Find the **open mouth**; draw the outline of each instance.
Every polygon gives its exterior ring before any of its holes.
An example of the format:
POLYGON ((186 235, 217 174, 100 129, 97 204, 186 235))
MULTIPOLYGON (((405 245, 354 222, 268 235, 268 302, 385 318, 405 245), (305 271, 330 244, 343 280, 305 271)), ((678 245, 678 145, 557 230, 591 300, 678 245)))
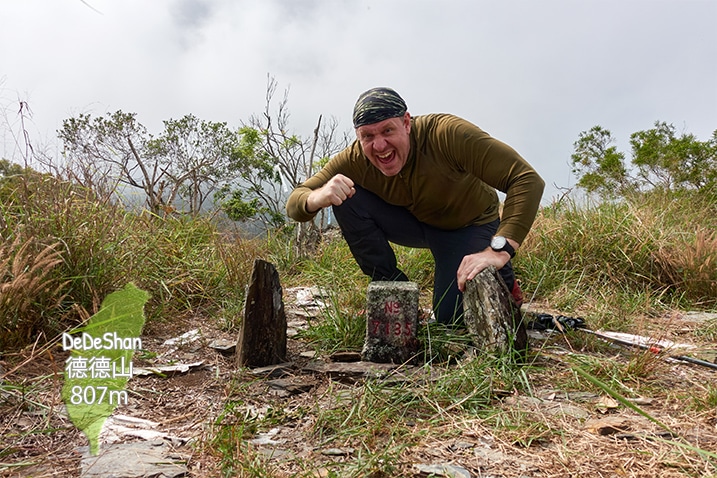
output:
POLYGON ((389 152, 381 155, 377 154, 376 157, 378 161, 384 164, 390 163, 394 156, 394 153, 395 152, 391 151, 389 152))

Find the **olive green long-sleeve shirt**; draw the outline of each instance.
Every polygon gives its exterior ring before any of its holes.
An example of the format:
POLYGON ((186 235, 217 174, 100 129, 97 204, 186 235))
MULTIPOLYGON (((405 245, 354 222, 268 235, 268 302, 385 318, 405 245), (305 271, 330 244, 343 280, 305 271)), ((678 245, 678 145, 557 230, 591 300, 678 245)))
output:
POLYGON ((298 221, 309 221, 317 214, 306 211, 307 196, 337 174, 343 174, 362 187, 376 194, 390 204, 407 208, 418 220, 441 229, 450 230, 473 224, 484 224, 499 218, 499 202, 496 190, 506 193, 500 227, 496 233, 522 243, 529 231, 537 213, 545 183, 538 174, 514 149, 489 135, 473 124, 456 116, 445 114, 431 114, 412 118, 409 158, 400 173, 391 177, 384 176, 364 155, 359 142, 355 141, 329 161, 324 168, 295 189, 289 197, 286 207, 289 216, 298 221))

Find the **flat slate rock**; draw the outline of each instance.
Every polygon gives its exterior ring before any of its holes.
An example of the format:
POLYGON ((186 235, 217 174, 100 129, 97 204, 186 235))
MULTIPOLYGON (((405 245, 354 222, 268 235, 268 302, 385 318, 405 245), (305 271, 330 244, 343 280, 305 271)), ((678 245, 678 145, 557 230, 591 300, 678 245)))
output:
POLYGON ((334 353, 329 357, 331 361, 336 362, 357 362, 361 361, 361 354, 358 352, 344 351, 340 351, 334 353))
POLYGON ((285 362, 283 363, 255 368, 251 369, 251 373, 256 376, 264 377, 269 378, 279 378, 284 377, 291 374, 293 370, 294 366, 294 362, 285 362))
POLYGON ((82 478, 175 478, 187 476, 188 472, 186 465, 188 457, 175 452, 163 441, 121 443, 102 446, 97 456, 90 456, 86 446, 81 464, 82 478))
POLYGON ((402 366, 398 364, 384 363, 377 363, 364 361, 354 362, 331 362, 327 363, 318 361, 312 361, 302 368, 305 372, 324 373, 332 377, 370 377, 374 378, 384 376, 402 366))
POLYGON ((268 381, 267 384, 269 388, 281 396, 286 396, 295 395, 308 392, 315 386, 315 382, 311 380, 308 380, 304 377, 292 377, 288 378, 280 378, 268 381))
POLYGON ((423 464, 416 464, 415 467, 421 476, 456 478, 471 478, 471 474, 465 469, 459 466, 448 464, 429 465, 423 464))
POLYGON ((208 344, 209 347, 223 354, 227 355, 231 355, 236 353, 237 340, 221 339, 222 338, 214 340, 208 344))

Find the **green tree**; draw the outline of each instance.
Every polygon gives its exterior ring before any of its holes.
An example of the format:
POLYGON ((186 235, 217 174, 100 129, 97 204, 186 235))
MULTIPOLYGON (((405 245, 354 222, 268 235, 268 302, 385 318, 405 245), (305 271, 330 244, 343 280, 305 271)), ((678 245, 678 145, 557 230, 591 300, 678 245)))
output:
MULTIPOLYGON (((0 190, 2 190, 3 186, 7 185, 13 182, 13 180, 22 175, 26 172, 26 168, 16 163, 10 161, 6 159, 0 159, 0 190)), ((0 198, 4 197, 0 193, 0 198)))
POLYGON ((669 191, 690 190, 699 191, 714 191, 717 187, 717 129, 708 141, 699 141, 694 135, 685 133, 678 135, 673 125, 658 121, 652 129, 635 132, 630 136, 631 158, 629 168, 625 163, 625 155, 613 145, 614 139, 609 130, 596 126, 585 132, 580 133, 579 138, 574 144, 574 152, 571 157, 571 164, 578 179, 577 186, 591 193, 596 193, 606 198, 624 196, 632 192, 649 189, 659 188, 669 191))
POLYGON ((633 133, 630 138, 633 158, 632 162, 638 169, 639 178, 645 183, 652 187, 661 187, 667 190, 685 189, 700 190, 715 186, 717 178, 717 129, 710 140, 703 142, 696 139, 694 135, 685 133, 678 135, 674 125, 658 121, 652 129, 633 133))
MULTIPOLYGON (((312 137, 304 138, 289 131, 288 89, 274 109, 274 98, 278 82, 268 76, 265 110, 262 115, 254 115, 237 131, 240 138, 234 166, 241 178, 233 190, 230 186, 223 190, 222 207, 230 217, 239 219, 253 212, 266 226, 275 227, 285 224, 286 220, 284 205, 287 193, 315 172, 321 163, 348 144, 348 136, 338 134, 338 123, 333 119, 324 125, 320 116, 312 137)), ((316 238, 323 216, 319 215, 314 222, 299 225, 297 230, 299 246, 310 245, 316 238)))
POLYGON ((64 174, 68 179, 87 187, 106 200, 116 193, 120 184, 143 191, 147 208, 154 212, 160 212, 165 203, 164 191, 169 179, 165 170, 156 159, 147 153, 148 143, 152 138, 144 126, 137 122, 135 114, 118 111, 102 117, 94 117, 84 114, 64 120, 57 137, 63 142, 64 174))
POLYGON ((175 204, 178 196, 189 214, 195 215, 199 213, 211 197, 228 181, 233 180, 232 168, 235 158, 238 140, 236 134, 223 122, 211 122, 203 121, 190 114, 178 120, 164 120, 164 132, 157 138, 148 143, 148 154, 158 162, 170 181, 168 204, 175 204))
POLYGON ((237 180, 234 184, 225 186, 218 195, 223 210, 233 220, 242 221, 257 219, 268 227, 279 227, 285 223, 285 216, 282 209, 282 178, 275 159, 264 149, 264 136, 260 130, 247 126, 242 126, 237 133, 238 141, 235 146, 231 168, 236 174, 237 180))
POLYGON ((65 120, 58 136, 63 141, 67 175, 72 180, 90 188, 106 199, 115 194, 125 194, 117 188, 123 186, 141 190, 148 209, 157 213, 178 210, 195 215, 199 213, 209 197, 227 181, 231 179, 231 165, 236 150, 237 136, 223 123, 206 122, 189 115, 177 120, 164 121, 164 131, 155 139, 136 119, 136 114, 118 111, 102 118, 84 114, 65 120))
POLYGON ((590 193, 597 193, 605 197, 612 197, 621 195, 635 187, 630 180, 625 163, 625 156, 613 145, 614 139, 610 131, 598 125, 585 132, 581 132, 578 139, 574 144, 574 152, 571 157, 572 172, 578 176, 577 185, 590 193))

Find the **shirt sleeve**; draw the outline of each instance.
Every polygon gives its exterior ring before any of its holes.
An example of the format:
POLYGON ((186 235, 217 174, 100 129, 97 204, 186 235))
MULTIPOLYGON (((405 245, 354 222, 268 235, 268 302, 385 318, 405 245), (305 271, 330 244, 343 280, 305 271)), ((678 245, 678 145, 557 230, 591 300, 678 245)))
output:
POLYGON ((468 174, 474 175, 485 183, 506 195, 501 215, 501 223, 496 233, 522 243, 530 230, 537 214, 544 189, 544 181, 532 166, 510 146, 495 138, 471 123, 456 117, 451 117, 446 120, 448 124, 444 130, 443 146, 450 151, 448 155, 458 168, 463 169, 468 174))

